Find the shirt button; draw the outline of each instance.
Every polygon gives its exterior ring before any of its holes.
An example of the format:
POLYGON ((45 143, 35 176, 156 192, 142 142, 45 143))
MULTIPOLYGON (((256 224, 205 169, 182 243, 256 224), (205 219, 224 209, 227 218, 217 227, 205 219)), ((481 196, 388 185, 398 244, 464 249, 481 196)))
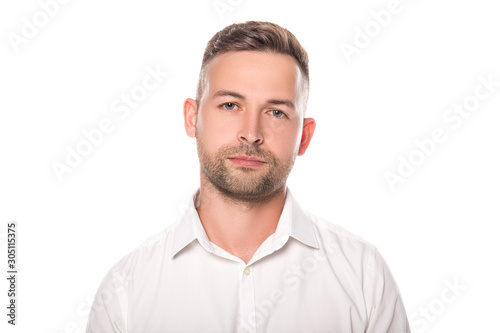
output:
POLYGON ((249 269, 248 267, 244 269, 244 273, 247 277, 250 273, 250 267, 249 269))

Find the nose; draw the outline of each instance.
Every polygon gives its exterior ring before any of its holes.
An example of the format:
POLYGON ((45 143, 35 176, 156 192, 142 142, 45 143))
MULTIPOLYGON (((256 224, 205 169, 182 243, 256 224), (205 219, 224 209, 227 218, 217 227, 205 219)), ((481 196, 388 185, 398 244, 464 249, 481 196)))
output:
POLYGON ((259 112, 252 112, 248 109, 246 113, 242 118, 241 121, 240 129, 238 133, 238 138, 240 142, 249 144, 253 145, 254 144, 259 145, 264 142, 264 138, 260 122, 260 117, 259 112))

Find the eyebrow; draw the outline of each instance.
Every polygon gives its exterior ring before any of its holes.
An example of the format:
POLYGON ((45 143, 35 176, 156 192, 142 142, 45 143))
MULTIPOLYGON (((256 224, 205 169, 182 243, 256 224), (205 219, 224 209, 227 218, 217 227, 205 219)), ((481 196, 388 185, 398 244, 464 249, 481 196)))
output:
POLYGON ((290 108, 290 109, 295 110, 295 107, 294 103, 288 100, 276 100, 272 99, 274 100, 268 100, 267 103, 277 105, 285 105, 290 108))
MULTIPOLYGON (((217 97, 231 96, 243 100, 247 99, 243 95, 237 92, 229 90, 223 89, 221 89, 216 92, 213 96, 214 98, 217 97)), ((268 105, 269 104, 281 105, 285 105, 295 111, 295 107, 294 103, 289 100, 273 99, 267 100, 268 105)))
POLYGON ((230 96, 235 97, 240 99, 245 100, 245 97, 242 95, 236 92, 228 90, 222 89, 223 90, 218 90, 214 95, 213 97, 217 97, 230 96))

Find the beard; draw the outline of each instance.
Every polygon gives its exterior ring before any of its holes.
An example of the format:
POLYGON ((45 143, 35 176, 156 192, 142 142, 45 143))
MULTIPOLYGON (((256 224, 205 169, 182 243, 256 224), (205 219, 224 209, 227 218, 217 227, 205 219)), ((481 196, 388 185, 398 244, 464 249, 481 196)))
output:
POLYGON ((281 161, 271 153, 263 150, 255 145, 250 145, 242 143, 238 146, 225 145, 221 147, 213 153, 209 153, 197 136, 197 146, 201 169, 212 186, 224 196, 237 202, 254 203, 260 203, 268 200, 276 196, 284 188, 288 176, 294 164, 297 154, 293 154, 289 160, 281 161), (227 158, 238 155, 254 156, 267 163, 257 168, 246 167, 234 165, 227 158))

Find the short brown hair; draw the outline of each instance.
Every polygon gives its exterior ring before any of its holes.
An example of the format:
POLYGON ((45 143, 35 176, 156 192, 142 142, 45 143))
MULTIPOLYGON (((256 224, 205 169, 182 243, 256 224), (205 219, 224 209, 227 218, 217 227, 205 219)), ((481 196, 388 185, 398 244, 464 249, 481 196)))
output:
MULTIPOLYGON (((295 36, 288 30, 274 23, 262 21, 249 21, 242 23, 235 23, 228 26, 216 33, 207 44, 203 57, 198 83, 196 99, 199 104, 204 89, 206 76, 206 68, 210 60, 223 53, 233 51, 268 51, 291 56, 296 60, 307 85, 306 93, 308 94, 309 88, 309 79, 308 56, 306 51, 300 44, 295 36)), ((307 101, 307 95, 305 100, 307 101)))

